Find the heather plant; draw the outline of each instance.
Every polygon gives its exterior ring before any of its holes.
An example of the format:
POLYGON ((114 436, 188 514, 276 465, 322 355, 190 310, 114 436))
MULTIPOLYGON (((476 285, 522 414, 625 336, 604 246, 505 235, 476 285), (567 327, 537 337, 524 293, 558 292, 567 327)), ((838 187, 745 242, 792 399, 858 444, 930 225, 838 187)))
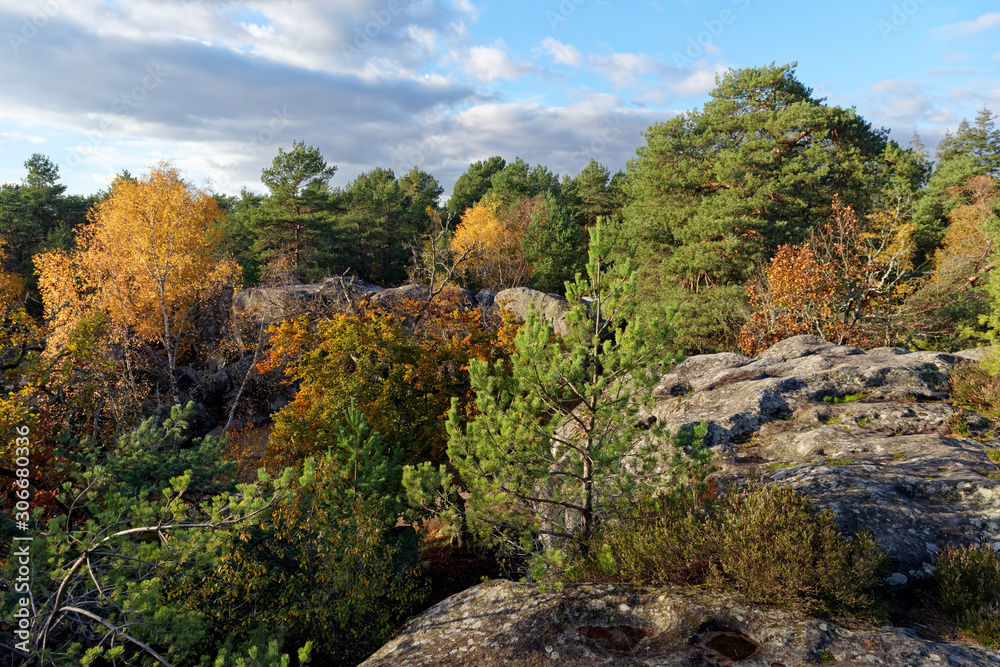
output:
POLYGON ((977 363, 971 362, 958 365, 952 370, 950 377, 951 395, 954 403, 964 406, 989 418, 995 418, 1000 417, 1000 376, 993 375, 984 367, 977 363))
POLYGON ((935 563, 934 581, 937 587, 937 607, 964 632, 980 643, 993 648, 1000 648, 1000 554, 986 542, 978 547, 971 545, 966 548, 947 547, 941 551, 935 563))
POLYGON ((817 613, 847 613, 867 618, 879 614, 877 592, 888 561, 870 533, 861 533, 849 539, 838 531, 832 513, 818 511, 793 489, 781 485, 761 486, 753 483, 744 490, 721 495, 697 509, 661 500, 648 501, 639 512, 607 522, 595 535, 587 557, 571 576, 578 581, 603 581, 616 583, 698 585, 737 590, 753 602, 805 605, 817 613))

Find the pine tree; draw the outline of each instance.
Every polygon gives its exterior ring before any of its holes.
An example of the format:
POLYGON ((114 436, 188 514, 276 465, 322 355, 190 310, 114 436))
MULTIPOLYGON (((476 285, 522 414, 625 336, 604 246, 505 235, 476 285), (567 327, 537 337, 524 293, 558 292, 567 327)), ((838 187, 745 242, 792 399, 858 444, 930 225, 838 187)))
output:
POLYGON ((467 209, 473 207, 490 190, 492 177, 506 167, 506 161, 500 156, 493 157, 470 164, 466 172, 459 176, 454 186, 452 195, 448 203, 448 221, 457 221, 464 214, 467 209))
POLYGON ((525 258, 532 267, 530 287, 548 293, 564 293, 566 281, 571 281, 583 268, 585 257, 583 233, 580 227, 572 221, 570 212, 556 200, 552 194, 548 193, 541 196, 522 239, 522 244, 525 258))
POLYGON ((1000 176, 1000 132, 995 125, 996 115, 985 107, 978 112, 974 126, 963 119, 954 134, 948 131, 937 147, 935 168, 915 207, 914 220, 917 227, 918 265, 925 265, 940 246, 949 225, 949 215, 954 209, 967 203, 961 195, 963 184, 973 177, 983 175, 1000 176))
POLYGON ((517 551, 537 556, 536 563, 560 566, 569 557, 586 551, 589 538, 616 502, 645 493, 681 488, 699 479, 708 462, 707 450, 694 446, 691 459, 679 454, 669 461, 657 429, 642 431, 637 423, 638 408, 651 399, 651 388, 662 369, 659 343, 665 331, 637 313, 636 279, 632 263, 625 258, 609 267, 609 248, 599 224, 591 230, 587 276, 567 286, 569 335, 556 338, 551 326, 532 310, 516 340, 509 371, 503 364, 470 363, 470 380, 476 392, 477 415, 464 427, 456 407, 449 413, 449 456, 468 492, 466 519, 474 533, 517 551))
POLYGON ((743 286, 782 244, 802 242, 811 229, 830 217, 834 194, 864 216, 880 184, 882 155, 887 143, 885 130, 875 130, 851 109, 826 106, 794 77, 794 65, 733 70, 721 77, 703 109, 651 126, 636 159, 629 163, 630 199, 618 237, 623 253, 638 248, 643 296, 665 310, 679 309, 677 342, 689 351, 731 349, 742 320, 743 286))
POLYGON ((261 180, 269 188, 270 196, 248 217, 255 236, 253 252, 261 263, 273 262, 286 254, 292 269, 305 278, 310 267, 315 268, 321 233, 328 227, 330 209, 334 208, 329 182, 336 172, 337 166, 327 164, 317 147, 306 147, 304 142, 294 142, 290 151, 279 148, 271 167, 262 170, 261 180))

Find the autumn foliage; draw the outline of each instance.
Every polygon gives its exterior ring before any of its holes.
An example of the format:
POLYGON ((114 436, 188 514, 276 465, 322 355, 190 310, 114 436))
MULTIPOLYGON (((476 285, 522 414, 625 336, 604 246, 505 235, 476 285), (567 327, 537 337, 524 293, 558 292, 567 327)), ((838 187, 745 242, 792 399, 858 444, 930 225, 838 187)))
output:
POLYGON ((162 163, 140 179, 117 178, 108 196, 88 213, 89 224, 77 231, 77 248, 70 252, 58 250, 37 257, 39 284, 52 330, 50 345, 57 346, 66 340, 68 333, 87 313, 102 312, 108 315, 114 340, 128 348, 150 343, 166 356, 172 386, 177 362, 195 336, 199 309, 235 286, 238 271, 233 261, 217 256, 221 235, 215 224, 221 213, 212 196, 189 185, 172 166, 162 163))
POLYGON ((528 199, 509 208, 505 207, 500 199, 493 195, 487 195, 474 206, 466 211, 452 238, 451 249, 457 256, 464 256, 473 281, 480 285, 497 291, 525 284, 531 275, 531 267, 524 255, 522 240, 530 222, 532 210, 530 204, 534 200, 528 199))
POLYGON ((888 343, 895 335, 895 316, 908 290, 904 278, 912 248, 910 227, 904 224, 886 224, 878 219, 861 220, 852 209, 835 200, 831 219, 814 231, 808 240, 800 245, 781 245, 765 271, 766 283, 764 287, 748 286, 747 293, 754 312, 740 332, 739 347, 747 354, 754 355, 787 337, 804 334, 813 334, 837 343, 866 347, 888 343))
POLYGON ((300 383, 295 399, 273 417, 275 425, 262 464, 276 470, 327 448, 335 431, 340 427, 345 409, 353 399, 373 429, 402 446, 406 463, 442 459, 446 444, 445 419, 453 397, 458 399, 463 410, 472 409, 473 400, 467 368, 472 358, 491 363, 510 356, 515 325, 485 326, 481 312, 460 304, 458 290, 446 290, 431 302, 406 301, 383 309, 370 304, 354 313, 337 313, 317 323, 304 318, 285 321, 272 330, 272 346, 260 369, 266 372, 285 366, 289 381, 300 383))

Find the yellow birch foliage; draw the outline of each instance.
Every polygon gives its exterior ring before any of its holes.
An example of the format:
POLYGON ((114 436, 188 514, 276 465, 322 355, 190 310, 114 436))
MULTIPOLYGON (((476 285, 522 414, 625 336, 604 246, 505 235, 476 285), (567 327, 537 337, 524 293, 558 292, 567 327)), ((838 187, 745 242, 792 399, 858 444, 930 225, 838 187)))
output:
POLYGON ((185 182, 174 167, 162 162, 140 179, 115 179, 108 197, 89 211, 89 223, 78 232, 76 249, 72 252, 56 251, 37 257, 39 287, 56 344, 87 312, 106 312, 119 339, 127 343, 133 338, 162 346, 173 369, 180 346, 192 335, 194 310, 225 288, 234 288, 239 269, 230 259, 220 260, 217 252, 222 236, 215 223, 222 213, 210 195, 185 182))
POLYGON ((531 277, 531 267, 525 258, 522 248, 522 240, 531 216, 517 215, 516 211, 504 209, 500 199, 489 193, 473 207, 467 210, 456 230, 451 242, 452 252, 458 256, 465 256, 470 271, 480 284, 496 291, 523 285, 531 277))

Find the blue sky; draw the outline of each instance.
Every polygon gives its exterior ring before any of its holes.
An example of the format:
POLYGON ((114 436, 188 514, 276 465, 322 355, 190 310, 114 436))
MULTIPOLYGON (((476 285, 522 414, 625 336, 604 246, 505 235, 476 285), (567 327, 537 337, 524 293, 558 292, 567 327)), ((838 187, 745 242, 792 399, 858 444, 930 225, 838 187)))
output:
POLYGON ((402 174, 416 164, 438 178, 447 192, 469 163, 495 154, 540 163, 561 174, 575 175, 592 157, 615 170, 624 168, 649 125, 703 105, 718 75, 728 69, 797 61, 797 77, 830 104, 856 107, 864 118, 906 144, 916 129, 929 147, 985 105, 1000 113, 1000 6, 984 0, 848 0, 837 3, 779 2, 775 0, 667 0, 627 2, 604 0, 343 0, 336 2, 289 0, 0 0, 0 183, 21 181, 24 161, 35 151, 54 159, 71 193, 96 193, 124 168, 139 174, 159 159, 172 160, 196 184, 235 194, 244 186, 261 192, 260 170, 296 139, 318 147, 339 170, 332 184, 343 186, 360 172, 382 165, 402 174))

